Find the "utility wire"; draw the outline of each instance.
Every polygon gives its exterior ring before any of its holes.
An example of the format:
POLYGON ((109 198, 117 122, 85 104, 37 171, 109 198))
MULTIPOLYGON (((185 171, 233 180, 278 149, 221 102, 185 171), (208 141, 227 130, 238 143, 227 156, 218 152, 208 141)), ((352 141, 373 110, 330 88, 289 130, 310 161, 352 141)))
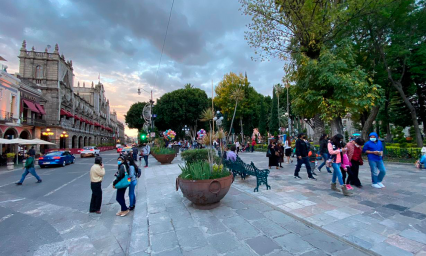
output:
POLYGON ((166 30, 164 39, 161 53, 159 63, 157 68, 155 84, 154 85, 155 88, 158 78, 158 73, 161 62, 164 49, 167 36, 169 26, 171 18, 173 6, 174 6, 174 0, 172 2, 172 3, 171 7, 168 21, 166 30))

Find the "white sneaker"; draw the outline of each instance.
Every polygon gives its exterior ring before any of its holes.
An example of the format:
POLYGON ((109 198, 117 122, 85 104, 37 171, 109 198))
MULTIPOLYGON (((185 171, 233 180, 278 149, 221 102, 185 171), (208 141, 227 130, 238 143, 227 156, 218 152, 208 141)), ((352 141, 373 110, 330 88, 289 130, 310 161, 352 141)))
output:
POLYGON ((381 189, 382 187, 380 185, 376 184, 372 184, 373 189, 374 188, 381 189))
POLYGON ((378 184, 381 188, 385 188, 385 187, 381 182, 377 183, 377 186, 378 184))

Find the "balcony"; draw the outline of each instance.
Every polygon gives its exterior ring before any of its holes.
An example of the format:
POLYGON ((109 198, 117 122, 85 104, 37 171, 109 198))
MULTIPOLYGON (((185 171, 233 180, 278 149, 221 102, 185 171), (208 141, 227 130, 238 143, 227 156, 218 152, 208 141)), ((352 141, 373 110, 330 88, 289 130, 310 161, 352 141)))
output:
POLYGON ((13 115, 13 113, 1 110, 0 111, 0 121, 7 122, 12 122, 14 120, 13 115))
POLYGON ((25 125, 38 126, 46 126, 46 120, 33 118, 21 118, 21 124, 25 125))

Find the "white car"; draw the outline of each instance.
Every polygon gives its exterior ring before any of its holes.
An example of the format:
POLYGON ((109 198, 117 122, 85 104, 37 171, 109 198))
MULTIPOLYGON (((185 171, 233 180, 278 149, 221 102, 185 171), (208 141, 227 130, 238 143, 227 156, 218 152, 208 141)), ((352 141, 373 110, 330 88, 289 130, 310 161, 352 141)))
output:
POLYGON ((81 158, 88 156, 92 156, 94 157, 100 155, 100 149, 96 148, 98 147, 92 146, 86 146, 88 147, 84 147, 82 151, 80 153, 81 158))

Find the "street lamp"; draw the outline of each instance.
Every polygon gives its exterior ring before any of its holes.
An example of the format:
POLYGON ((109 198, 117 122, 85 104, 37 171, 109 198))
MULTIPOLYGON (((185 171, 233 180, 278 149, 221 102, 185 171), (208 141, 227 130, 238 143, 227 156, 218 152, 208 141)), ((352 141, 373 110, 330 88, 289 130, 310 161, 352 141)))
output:
POLYGON ((190 130, 189 126, 188 128, 186 124, 182 129, 183 132, 184 130, 185 134, 186 136, 189 132, 190 130))
POLYGON ((61 138, 65 138, 64 142, 63 140, 64 146, 63 148, 65 148, 66 144, 65 140, 67 140, 65 139, 69 137, 69 136, 66 131, 63 131, 60 136, 61 138))

